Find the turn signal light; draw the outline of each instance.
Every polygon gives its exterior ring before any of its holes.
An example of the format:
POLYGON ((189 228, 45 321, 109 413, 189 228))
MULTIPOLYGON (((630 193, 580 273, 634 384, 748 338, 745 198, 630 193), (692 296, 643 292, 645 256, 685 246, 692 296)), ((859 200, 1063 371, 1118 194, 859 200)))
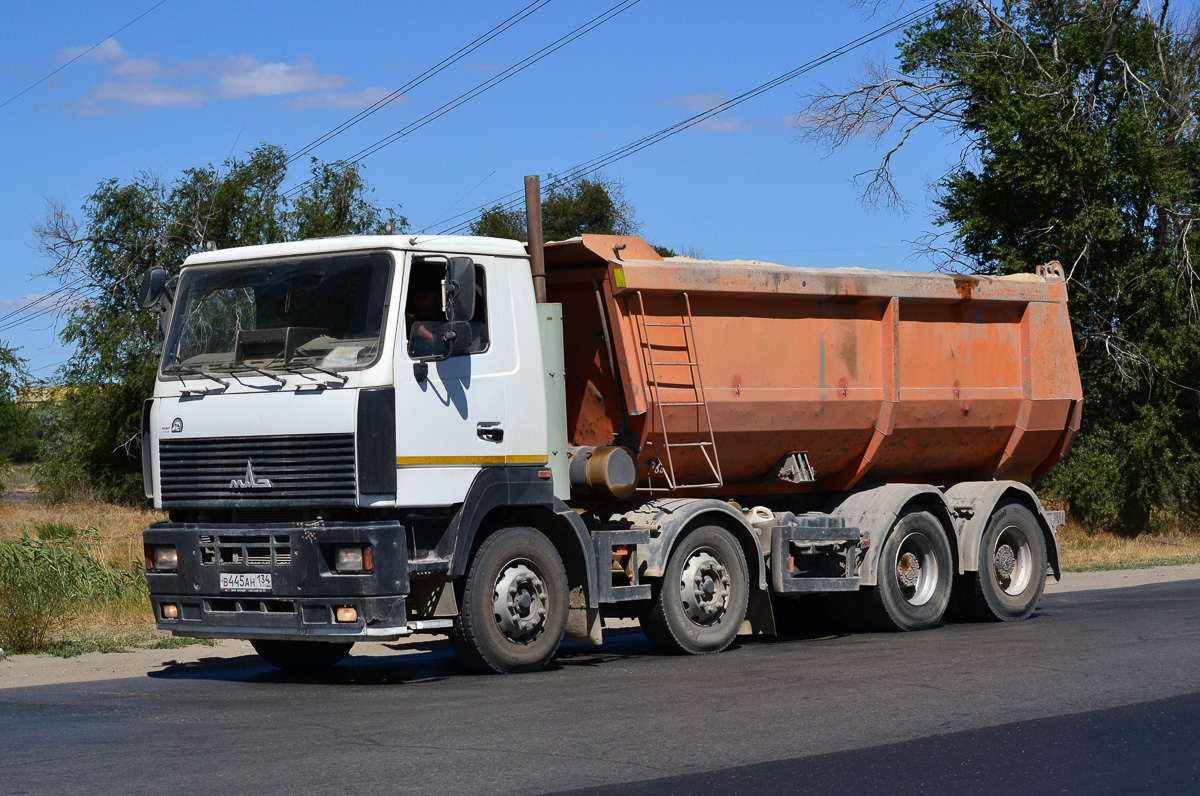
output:
POLYGON ((353 623, 357 621, 357 612, 355 608, 351 607, 340 607, 336 609, 336 621, 339 623, 353 623))
POLYGON ((178 619, 179 615, 179 610, 177 604, 162 604, 161 609, 162 617, 169 620, 178 619))

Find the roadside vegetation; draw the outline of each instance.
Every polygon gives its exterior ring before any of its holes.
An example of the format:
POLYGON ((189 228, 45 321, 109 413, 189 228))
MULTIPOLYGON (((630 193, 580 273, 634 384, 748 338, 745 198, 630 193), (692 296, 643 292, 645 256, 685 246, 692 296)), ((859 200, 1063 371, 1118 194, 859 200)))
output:
MULTIPOLYGON (((155 629, 145 588, 141 532, 148 524, 165 518, 162 514, 148 509, 94 501, 50 503, 10 500, 0 504, 0 646, 6 654, 41 653, 68 658, 88 652, 119 652, 137 649, 172 649, 204 642, 174 638, 155 629)), ((1075 572, 1200 563, 1200 535, 1180 527, 1159 533, 1125 536, 1101 529, 1088 529, 1072 521, 1058 538, 1064 571, 1075 572)), ((11 487, 27 483, 28 471, 19 468, 11 487)))
POLYGON ((146 589, 140 532, 147 522, 158 518, 153 512, 94 503, 54 506, 9 503, 0 506, 0 647, 8 654, 44 652, 68 656, 93 649, 107 650, 162 642, 152 625, 146 589))

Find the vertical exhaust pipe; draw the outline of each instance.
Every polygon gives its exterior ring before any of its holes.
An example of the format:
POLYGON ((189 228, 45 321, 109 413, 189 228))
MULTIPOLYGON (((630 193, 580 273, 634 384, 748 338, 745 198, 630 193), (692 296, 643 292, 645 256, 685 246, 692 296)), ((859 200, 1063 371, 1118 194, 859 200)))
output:
POLYGON ((546 303, 546 281, 544 259, 540 189, 540 179, 536 174, 524 177, 525 187, 526 217, 528 242, 527 246, 530 257, 533 286, 537 303, 546 303))

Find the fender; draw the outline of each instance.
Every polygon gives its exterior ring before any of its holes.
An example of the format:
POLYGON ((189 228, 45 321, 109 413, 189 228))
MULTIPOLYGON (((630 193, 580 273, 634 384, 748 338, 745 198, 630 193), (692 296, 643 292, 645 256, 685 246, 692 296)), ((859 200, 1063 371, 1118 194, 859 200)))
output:
POLYGON ((961 516, 960 545, 962 553, 958 572, 978 571, 980 543, 988 522, 995 508, 1001 501, 1011 498, 1021 502, 1034 513, 1045 539, 1048 559, 1056 581, 1061 578, 1060 560, 1054 528, 1039 499, 1028 485, 1014 481, 990 481, 986 482, 966 482, 955 485, 946 491, 946 498, 953 509, 961 516))
POLYGON ((680 533, 694 520, 704 515, 715 515, 727 525, 747 552, 753 551, 753 556, 747 555, 747 564, 753 568, 751 582, 757 573, 758 590, 766 590, 767 584, 762 547, 757 535, 739 510, 727 502, 715 499, 664 498, 650 501, 620 516, 638 526, 657 528, 659 532, 644 549, 645 575, 660 578, 664 573, 670 553, 680 533))
POLYGON ((849 526, 858 527, 871 543, 865 550, 859 573, 861 586, 874 586, 877 582, 877 561, 882 542, 905 507, 914 502, 929 510, 938 518, 947 534, 953 556, 959 560, 957 530, 952 519, 953 515, 942 493, 932 485, 910 484, 888 484, 836 496, 825 508, 828 513, 845 517, 849 526))
POLYGON ((479 528, 489 513, 498 508, 517 507, 545 508, 559 522, 571 528, 583 560, 586 580, 585 589, 590 607, 598 607, 595 585, 595 553, 586 527, 578 515, 553 495, 553 481, 540 479, 538 473, 544 467, 491 467, 482 469, 472 483, 461 506, 452 519, 443 537, 442 545, 450 547, 448 579, 464 576, 479 528))

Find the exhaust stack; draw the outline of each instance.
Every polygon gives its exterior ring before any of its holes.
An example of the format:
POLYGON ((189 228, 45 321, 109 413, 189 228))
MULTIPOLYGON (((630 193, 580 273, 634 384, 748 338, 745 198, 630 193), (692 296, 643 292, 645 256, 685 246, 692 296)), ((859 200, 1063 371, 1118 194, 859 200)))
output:
POLYGON ((536 303, 546 303, 546 281, 544 259, 540 191, 540 178, 536 175, 525 176, 525 191, 527 234, 528 238, 527 248, 530 256, 531 270, 536 303))

